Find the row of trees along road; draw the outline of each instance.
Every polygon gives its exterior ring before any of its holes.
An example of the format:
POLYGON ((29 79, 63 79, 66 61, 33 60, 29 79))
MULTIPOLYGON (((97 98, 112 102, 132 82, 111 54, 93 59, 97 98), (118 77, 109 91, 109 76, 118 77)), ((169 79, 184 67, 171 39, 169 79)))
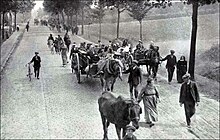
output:
MULTIPOLYGON (((99 30, 99 38, 101 38, 101 24, 105 13, 104 13, 106 8, 114 9, 114 7, 117 11, 117 31, 116 38, 119 38, 120 16, 120 15, 123 11, 128 10, 130 16, 139 21, 140 25, 140 39, 142 39, 142 21, 147 14, 150 9, 157 8, 165 8, 168 6, 172 6, 172 1, 170 0, 75 0, 73 1, 69 0, 65 1, 65 3, 61 0, 48 0, 44 1, 44 6, 46 11, 62 15, 62 21, 65 22, 64 15, 63 17, 64 12, 67 15, 68 23, 70 23, 70 21, 73 28, 73 22, 72 18, 74 14, 76 17, 76 25, 78 24, 77 23, 79 12, 81 12, 82 22, 82 29, 81 31, 83 35, 84 31, 83 27, 84 23, 84 11, 89 9, 92 13, 88 15, 92 18, 95 18, 99 20, 100 29, 99 30), (95 5, 95 8, 91 8, 91 5, 95 5)), ((194 79, 195 59, 196 46, 197 26, 198 11, 199 7, 208 4, 213 4, 217 2, 218 2, 219 4, 220 0, 178 0, 184 4, 192 5, 192 30, 191 35, 190 56, 188 72, 191 74, 192 79, 194 79)))
POLYGON ((65 2, 62 0, 45 0, 43 4, 45 11, 54 14, 52 15, 57 15, 57 20, 59 24, 64 24, 66 23, 72 27, 76 26, 78 23, 78 16, 80 13, 82 20, 81 18, 82 26, 81 34, 84 34, 84 20, 85 14, 84 14, 86 10, 90 8, 90 7, 93 3, 93 0, 66 0, 65 2), (64 13, 67 17, 67 23, 65 20, 64 13), (75 16, 75 22, 74 24, 73 16, 75 16), (62 20, 60 20, 60 16, 61 14, 62 20))
MULTIPOLYGON (((120 15, 123 11, 128 10, 130 16, 139 21, 140 25, 140 39, 142 39, 142 21, 147 14, 150 9, 155 8, 165 8, 168 6, 172 6, 172 1, 168 0, 141 0, 99 0, 100 4, 97 5, 99 6, 97 6, 100 12, 104 9, 99 7, 105 7, 105 6, 112 8, 116 8, 117 10, 117 34, 116 38, 119 38, 119 29, 120 19, 120 15), (102 4, 106 5, 104 6, 100 6, 101 3, 102 4)), ((195 62, 196 46, 197 26, 198 12, 199 6, 207 5, 216 3, 216 2, 220 3, 220 0, 181 0, 178 2, 182 2, 184 4, 192 5, 192 23, 191 40, 190 51, 189 66, 188 71, 191 75, 191 77, 194 81, 195 77, 194 75, 195 67, 195 62)), ((99 13, 100 17, 98 18, 102 19, 104 15, 99 13)))
POLYGON ((15 31, 17 23, 17 13, 20 13, 24 15, 26 13, 30 13, 32 9, 33 9, 35 5, 34 0, 1 0, 0 17, 0 24, 1 30, 0 28, 1 44, 3 39, 4 41, 5 37, 5 29, 4 31, 5 23, 5 16, 8 12, 10 16, 9 21, 9 34, 13 33, 12 32, 12 28, 15 30, 13 31, 15 31), (14 26, 12 27, 12 19, 14 15, 14 26))

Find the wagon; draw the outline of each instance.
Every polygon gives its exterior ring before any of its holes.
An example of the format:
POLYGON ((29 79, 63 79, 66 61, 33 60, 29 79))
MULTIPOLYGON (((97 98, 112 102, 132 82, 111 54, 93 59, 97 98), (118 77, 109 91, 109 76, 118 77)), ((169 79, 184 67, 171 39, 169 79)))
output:
POLYGON ((135 60, 137 60, 139 65, 147 65, 149 63, 150 59, 148 55, 148 50, 143 50, 139 52, 133 54, 135 60))
POLYGON ((97 62, 100 60, 98 56, 96 55, 88 55, 88 53, 82 50, 77 50, 76 52, 75 50, 72 60, 72 68, 75 72, 77 79, 78 83, 81 83, 81 77, 82 75, 86 75, 86 77, 91 76, 89 77, 94 77, 98 71, 98 66, 97 62))

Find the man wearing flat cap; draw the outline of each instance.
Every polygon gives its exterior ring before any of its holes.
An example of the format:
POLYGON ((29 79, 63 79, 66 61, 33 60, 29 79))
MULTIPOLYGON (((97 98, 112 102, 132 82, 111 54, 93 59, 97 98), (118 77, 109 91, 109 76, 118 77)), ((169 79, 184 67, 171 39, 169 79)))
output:
POLYGON ((137 140, 136 136, 132 133, 135 132, 136 128, 133 126, 129 125, 127 126, 126 127, 126 133, 124 137, 123 136, 123 140, 137 140))
POLYGON ((41 64, 39 63, 41 63, 41 59, 40 56, 37 55, 40 53, 36 52, 35 51, 35 55, 29 63, 30 65, 33 61, 34 62, 34 66, 33 64, 34 69, 35 77, 37 77, 38 80, 39 78, 39 76, 41 64))
POLYGON ((174 50, 170 50, 170 53, 172 53, 168 55, 164 58, 160 60, 163 61, 167 60, 166 67, 168 74, 168 82, 170 85, 171 80, 172 82, 173 74, 175 69, 176 63, 177 65, 177 60, 175 54, 174 56, 175 51, 174 50))
POLYGON ((200 99, 196 84, 196 83, 190 80, 190 74, 186 73, 188 74, 185 74, 182 78, 184 82, 183 83, 181 86, 180 93, 179 101, 181 108, 183 103, 184 104, 185 112, 187 127, 190 128, 191 126, 191 122, 190 118, 195 114, 195 105, 199 106, 198 105, 198 102, 200 102, 200 99))
POLYGON ((128 70, 127 69, 124 73, 123 71, 124 74, 130 73, 128 79, 129 86, 130 90, 130 98, 133 99, 133 91, 134 89, 134 93, 136 100, 138 96, 138 88, 137 90, 138 85, 142 82, 142 73, 140 67, 138 66, 138 62, 137 60, 133 60, 131 65, 128 70))

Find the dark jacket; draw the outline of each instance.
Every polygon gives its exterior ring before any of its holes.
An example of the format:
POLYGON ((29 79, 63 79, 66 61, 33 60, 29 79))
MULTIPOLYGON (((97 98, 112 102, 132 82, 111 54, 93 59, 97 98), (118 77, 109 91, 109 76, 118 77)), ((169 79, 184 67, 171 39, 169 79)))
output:
MULTIPOLYGON (((190 92, 193 98, 194 102, 200 102, 200 99, 196 84, 195 82, 191 81, 190 81, 189 85, 190 83, 190 92)), ((181 86, 180 93, 179 102, 182 103, 186 103, 184 102, 189 101, 184 97, 186 97, 187 91, 187 83, 183 83, 181 86)))
POLYGON ((66 45, 70 45, 71 43, 71 41, 69 35, 65 35, 64 37, 64 41, 66 45))
POLYGON ((186 73, 187 71, 187 61, 180 61, 180 59, 177 63, 177 70, 178 70, 182 71, 186 73))
POLYGON ((54 43, 54 39, 53 36, 49 36, 48 39, 49 40, 53 40, 54 43))
POLYGON ((166 68, 170 67, 174 67, 176 65, 177 61, 176 57, 174 54, 172 58, 171 56, 172 55, 167 55, 164 59, 160 60, 163 61, 167 60, 166 68))
POLYGON ((32 65, 36 68, 37 68, 41 67, 41 63, 40 65, 41 61, 41 60, 40 56, 34 56, 30 62, 30 63, 34 62, 34 65, 32 65))
POLYGON ((136 86, 140 83, 142 79, 142 75, 141 70, 139 67, 137 67, 133 69, 133 67, 130 67, 129 69, 122 73, 126 73, 124 74, 129 73, 130 73, 128 79, 128 83, 130 83, 136 86))

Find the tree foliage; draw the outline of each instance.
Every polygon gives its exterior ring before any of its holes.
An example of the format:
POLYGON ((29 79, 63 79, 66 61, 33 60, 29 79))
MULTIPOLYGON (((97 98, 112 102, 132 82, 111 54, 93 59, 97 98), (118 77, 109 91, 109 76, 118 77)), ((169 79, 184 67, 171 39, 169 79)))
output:
POLYGON ((105 9, 103 8, 105 8, 103 4, 102 3, 98 3, 93 10, 92 8, 91 10, 91 14, 90 14, 92 18, 98 19, 101 23, 103 19, 103 18, 105 15, 105 9))
POLYGON ((142 21, 150 9, 151 9, 155 6, 147 4, 147 2, 143 0, 142 1, 134 2, 130 2, 129 4, 129 8, 126 9, 129 11, 129 15, 136 20, 138 20, 140 22, 142 21))
POLYGON ((25 12, 29 12, 33 9, 35 5, 34 0, 18 0, 20 1, 16 0, 2 0, 1 2, 1 6, 0 11, 3 12, 9 12, 10 10, 12 11, 21 12, 21 13, 25 12))

